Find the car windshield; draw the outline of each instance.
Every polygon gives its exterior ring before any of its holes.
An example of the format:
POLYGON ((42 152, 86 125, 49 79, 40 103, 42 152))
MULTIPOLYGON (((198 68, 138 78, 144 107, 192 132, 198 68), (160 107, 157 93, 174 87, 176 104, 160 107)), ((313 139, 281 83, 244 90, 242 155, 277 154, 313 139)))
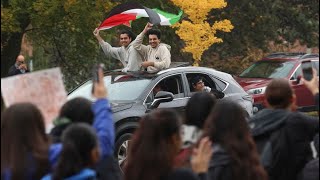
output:
POLYGON ((294 64, 293 62, 275 61, 260 61, 255 63, 239 75, 239 77, 248 78, 283 78, 287 77, 291 70, 294 66, 294 64))
MULTIPOLYGON (((111 101, 131 101, 137 99, 139 96, 145 89, 151 81, 151 79, 147 79, 139 77, 135 77, 130 75, 114 75, 110 76, 105 76, 104 79, 105 84, 107 88, 108 94, 108 99, 111 101)), ((91 95, 92 85, 92 81, 90 80, 84 84, 68 95, 68 99, 71 99, 77 97, 82 97, 94 100, 94 99, 91 95)))

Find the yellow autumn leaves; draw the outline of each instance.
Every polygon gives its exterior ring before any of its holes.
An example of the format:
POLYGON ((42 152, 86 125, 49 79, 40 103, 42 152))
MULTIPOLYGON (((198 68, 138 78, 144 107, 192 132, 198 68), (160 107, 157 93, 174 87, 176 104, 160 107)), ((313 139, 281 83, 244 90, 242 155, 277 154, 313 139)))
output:
POLYGON ((224 42, 221 38, 216 37, 215 35, 217 31, 230 32, 233 28, 233 26, 229 20, 216 21, 212 26, 207 22, 206 23, 207 16, 211 9, 218 9, 226 7, 227 3, 223 0, 170 0, 179 7, 187 14, 190 21, 184 20, 180 23, 174 24, 176 25, 172 26, 177 28, 176 33, 186 44, 183 51, 192 53, 194 61, 195 59, 194 65, 198 66, 198 63, 201 59, 203 52, 209 48, 212 44, 217 43, 224 42))

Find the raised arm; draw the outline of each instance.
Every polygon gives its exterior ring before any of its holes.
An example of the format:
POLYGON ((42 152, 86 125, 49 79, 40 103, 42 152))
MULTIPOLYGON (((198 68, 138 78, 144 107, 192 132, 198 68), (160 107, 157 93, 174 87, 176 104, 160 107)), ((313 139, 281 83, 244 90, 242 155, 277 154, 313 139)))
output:
MULTIPOLYGON (((122 47, 113 47, 108 43, 104 41, 101 37, 99 33, 100 30, 99 30, 96 28, 93 33, 94 35, 97 39, 105 54, 106 55, 112 55, 110 56, 116 59, 121 60, 120 54, 121 48, 122 47)), ((125 67, 125 64, 124 65, 125 67)))
POLYGON ((148 30, 152 28, 152 24, 148 23, 147 24, 144 29, 136 38, 132 43, 133 48, 137 50, 143 57, 146 57, 146 55, 148 51, 148 50, 147 46, 146 46, 142 44, 144 36, 148 30))
POLYGON ((92 108, 95 116, 93 126, 96 130, 99 141, 99 143, 101 150, 101 158, 106 157, 104 156, 112 155, 114 150, 115 135, 115 131, 113 119, 112 114, 111 107, 108 100, 107 99, 107 90, 104 84, 103 78, 103 74, 102 69, 99 69, 99 82, 96 82, 93 84, 94 86, 93 96, 98 100, 93 104, 92 108))

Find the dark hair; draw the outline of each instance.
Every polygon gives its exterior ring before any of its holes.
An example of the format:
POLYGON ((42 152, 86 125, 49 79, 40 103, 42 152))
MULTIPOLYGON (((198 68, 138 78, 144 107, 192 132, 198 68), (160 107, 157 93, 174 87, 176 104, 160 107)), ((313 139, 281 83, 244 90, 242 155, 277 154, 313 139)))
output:
POLYGON ((266 89, 265 94, 267 101, 273 108, 280 109, 284 109, 290 106, 293 95, 293 91, 290 85, 288 80, 284 79, 273 79, 268 85, 266 89))
POLYGON ((161 39, 161 31, 158 29, 151 29, 149 30, 148 30, 146 34, 148 35, 146 36, 152 35, 156 35, 158 39, 161 39))
POLYGON ((67 101, 60 110, 59 116, 54 122, 55 127, 51 130, 50 134, 52 137, 52 141, 56 143, 60 142, 61 140, 61 136, 63 132, 71 123, 75 123, 82 122, 91 125, 93 124, 94 116, 94 114, 91 107, 91 102, 87 99, 79 97, 67 101))
POLYGON ((192 77, 191 84, 194 86, 203 79, 201 78, 203 77, 197 76, 193 78, 192 77))
POLYGON ((124 169, 124 180, 159 180, 164 178, 164 176, 167 176, 173 168, 173 160, 176 154, 174 144, 172 141, 172 137, 175 135, 179 136, 181 123, 179 115, 175 111, 167 109, 156 109, 142 118, 140 121, 140 126, 135 132, 132 138, 131 144, 128 155, 128 160, 126 165, 124 169))
POLYGON ((256 146, 250 134, 248 125, 246 121, 246 117, 245 112, 241 106, 235 102, 230 101, 226 100, 219 100, 216 104, 212 112, 209 116, 206 122, 205 132, 204 135, 209 136, 213 144, 218 143, 224 148, 231 159, 231 166, 233 171, 233 175, 234 179, 241 180, 263 180, 267 179, 267 175, 263 167, 260 163, 258 153, 256 149, 256 146))
POLYGON ((78 173, 83 169, 87 167, 92 165, 91 152, 94 148, 98 146, 97 138, 96 134, 94 130, 90 125, 83 123, 77 123, 71 125, 63 132, 62 139, 62 150, 58 161, 53 173, 53 179, 63 179, 69 177, 78 173))
POLYGON ((130 39, 131 37, 131 41, 134 41, 136 37, 136 36, 132 31, 124 29, 125 30, 121 30, 120 32, 120 36, 122 34, 127 34, 130 39))
POLYGON ((94 114, 91 108, 92 103, 87 99, 85 98, 77 97, 66 102, 62 107, 59 114, 59 117, 65 117, 69 119, 73 122, 83 122, 91 125, 92 123, 93 125, 94 115, 94 114))
POLYGON ((45 132, 44 119, 39 109, 34 105, 30 103, 19 103, 11 106, 3 111, 1 119, 1 174, 7 173, 11 173, 11 179, 26 179, 32 177, 31 179, 39 179, 49 171, 48 151, 49 147, 49 140, 45 132))
POLYGON ((216 98, 213 94, 206 92, 197 92, 191 97, 186 106, 186 109, 185 124, 190 125, 194 125, 201 129, 203 129, 204 124, 206 119, 207 118, 216 102, 216 98))

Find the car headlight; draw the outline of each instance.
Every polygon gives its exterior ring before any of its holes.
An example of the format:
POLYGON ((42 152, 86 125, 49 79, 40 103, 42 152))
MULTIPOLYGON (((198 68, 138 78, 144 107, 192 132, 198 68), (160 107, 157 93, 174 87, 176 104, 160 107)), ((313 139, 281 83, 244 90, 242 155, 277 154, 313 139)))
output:
POLYGON ((248 90, 247 93, 250 94, 264 94, 264 93, 266 89, 266 87, 260 87, 262 88, 257 88, 248 90))

